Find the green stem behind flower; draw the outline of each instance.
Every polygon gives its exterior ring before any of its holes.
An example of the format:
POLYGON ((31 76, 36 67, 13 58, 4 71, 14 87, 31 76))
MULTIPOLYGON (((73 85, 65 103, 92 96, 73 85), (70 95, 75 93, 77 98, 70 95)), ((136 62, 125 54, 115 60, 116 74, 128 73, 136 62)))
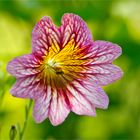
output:
POLYGON ((31 99, 29 102, 29 103, 25 108, 25 118, 22 130, 21 129, 19 124, 18 123, 19 135, 19 140, 22 140, 24 133, 26 128, 29 115, 30 109, 31 109, 32 101, 31 99))

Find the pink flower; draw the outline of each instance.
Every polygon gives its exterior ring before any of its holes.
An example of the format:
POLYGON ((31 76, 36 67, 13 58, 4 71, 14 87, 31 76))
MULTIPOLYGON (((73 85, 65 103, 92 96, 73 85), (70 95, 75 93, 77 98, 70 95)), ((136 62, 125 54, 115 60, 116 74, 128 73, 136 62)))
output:
POLYGON ((120 78, 123 72, 120 69, 120 68, 112 64, 112 61, 118 57, 122 52, 120 47, 116 44, 104 41, 93 41, 92 36, 90 32, 87 27, 86 23, 78 16, 73 14, 65 14, 62 18, 62 24, 59 28, 55 26, 52 21, 49 17, 43 17, 37 24, 34 29, 32 33, 32 53, 24 56, 18 57, 9 62, 7 67, 7 71, 11 74, 16 77, 17 80, 11 90, 12 95, 17 97, 26 98, 32 98, 35 102, 33 115, 37 123, 44 121, 48 117, 53 125, 57 125, 63 122, 70 112, 71 111, 79 115, 84 115, 95 116, 96 114, 95 108, 107 109, 109 101, 108 97, 105 93, 101 87, 111 83, 120 78))

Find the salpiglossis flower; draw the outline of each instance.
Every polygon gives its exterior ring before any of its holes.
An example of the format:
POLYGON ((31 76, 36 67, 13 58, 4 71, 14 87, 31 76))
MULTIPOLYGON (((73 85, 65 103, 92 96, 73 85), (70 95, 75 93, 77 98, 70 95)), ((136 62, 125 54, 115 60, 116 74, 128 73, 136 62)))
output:
POLYGON ((9 73, 16 77, 17 80, 11 90, 12 95, 17 97, 26 98, 32 98, 35 102, 33 115, 37 123, 44 121, 48 117, 53 125, 57 125, 63 122, 70 112, 71 111, 79 115, 84 115, 95 116, 96 114, 95 109, 98 108, 107 109, 109 101, 108 97, 105 93, 101 87, 113 82, 118 79, 122 76, 122 72, 119 67, 112 64, 112 61, 118 57, 122 53, 121 48, 117 45, 110 42, 102 41, 93 41, 92 36, 86 24, 79 16, 72 14, 65 14, 62 18, 62 24, 60 27, 56 27, 53 23, 50 17, 43 17, 36 25, 32 33, 32 53, 16 58, 9 62, 7 69, 9 73))

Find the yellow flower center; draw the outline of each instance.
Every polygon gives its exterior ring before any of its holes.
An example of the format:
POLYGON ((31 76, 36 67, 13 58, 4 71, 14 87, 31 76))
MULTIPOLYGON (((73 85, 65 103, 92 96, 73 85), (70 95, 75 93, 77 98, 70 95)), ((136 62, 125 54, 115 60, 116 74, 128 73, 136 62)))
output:
POLYGON ((65 47, 60 50, 59 46, 57 44, 53 44, 49 49, 49 50, 44 58, 42 65, 40 67, 41 71, 42 70, 41 74, 41 78, 45 84, 49 84, 58 88, 61 87, 65 87, 66 84, 78 78, 82 78, 82 76, 80 73, 87 68, 87 67, 83 65, 89 61, 88 59, 83 59, 81 58, 85 55, 79 52, 81 52, 81 51, 77 45, 76 47, 73 38, 65 47))

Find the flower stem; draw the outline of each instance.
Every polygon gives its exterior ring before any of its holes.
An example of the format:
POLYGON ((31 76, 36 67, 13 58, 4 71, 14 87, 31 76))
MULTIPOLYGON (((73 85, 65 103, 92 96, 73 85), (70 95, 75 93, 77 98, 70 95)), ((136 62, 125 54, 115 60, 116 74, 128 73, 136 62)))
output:
POLYGON ((25 118, 22 130, 20 129, 20 125, 18 123, 19 135, 19 140, 22 140, 24 133, 26 128, 29 115, 29 113, 31 108, 32 102, 32 100, 30 100, 29 103, 25 108, 25 118))

